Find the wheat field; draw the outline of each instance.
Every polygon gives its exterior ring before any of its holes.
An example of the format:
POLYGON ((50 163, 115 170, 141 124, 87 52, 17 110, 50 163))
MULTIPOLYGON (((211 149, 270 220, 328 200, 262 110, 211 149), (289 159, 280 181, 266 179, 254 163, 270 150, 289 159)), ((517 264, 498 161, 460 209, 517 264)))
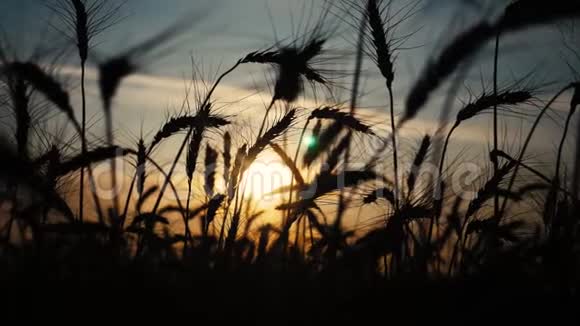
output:
POLYGON ((580 16, 580 2, 571 0, 468 1, 483 8, 480 18, 438 40, 414 78, 405 74, 403 63, 422 27, 405 25, 428 7, 429 1, 345 0, 313 2, 318 10, 293 35, 245 52, 229 50, 236 60, 222 64, 210 78, 196 54, 184 59, 189 75, 174 83, 176 109, 156 112, 159 125, 133 133, 120 126, 138 124, 138 118, 127 113, 124 103, 150 100, 146 92, 136 93, 136 89, 161 85, 146 74, 186 36, 202 29, 205 8, 173 23, 145 39, 106 55, 98 49, 110 33, 123 33, 127 1, 99 0, 40 0, 33 3, 52 12, 50 28, 64 44, 62 49, 41 49, 30 56, 21 56, 7 37, 0 44, 0 118, 4 126, 0 134, 0 284, 8 303, 6 312, 16 317, 33 312, 77 321, 90 316, 123 316, 129 321, 146 320, 152 315, 170 318, 189 315, 192 321, 245 320, 257 323, 327 320, 379 320, 411 323, 530 322, 543 318, 551 322, 577 317, 580 258, 580 124, 575 111, 580 102, 580 47, 573 27, 580 16), (503 59, 515 39, 533 48, 538 28, 554 28, 571 37, 561 61, 568 77, 543 81, 536 72, 541 61, 527 67, 528 74, 506 79, 513 67, 503 59), (461 146, 470 135, 488 148, 472 157, 461 146), (231 79, 250 85, 260 78, 260 90, 232 86, 231 79), (343 49, 335 48, 336 30, 341 30, 343 49), (367 109, 369 93, 380 113, 367 109), (482 141, 476 131, 484 128, 489 138, 482 141), (437 114, 426 128, 425 115, 437 114), (542 127, 548 122, 557 125, 548 132, 542 127), (475 84, 470 70, 481 71, 475 84))

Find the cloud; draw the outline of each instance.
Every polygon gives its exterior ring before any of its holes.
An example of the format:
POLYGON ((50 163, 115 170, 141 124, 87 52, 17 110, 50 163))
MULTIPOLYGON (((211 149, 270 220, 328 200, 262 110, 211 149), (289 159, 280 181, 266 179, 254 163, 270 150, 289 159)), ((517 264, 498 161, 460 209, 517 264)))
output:
MULTIPOLYGON (((194 81, 164 76, 158 76, 142 74, 136 74, 124 80, 115 99, 115 115, 120 118, 116 120, 136 134, 141 126, 141 119, 145 120, 147 125, 157 128, 163 123, 168 112, 177 111, 182 106, 188 88, 193 89, 197 88, 207 90, 209 81, 194 81)), ((254 124, 258 124, 272 95, 263 91, 252 91, 223 82, 216 90, 213 97, 216 101, 216 105, 222 114, 235 115, 235 119, 246 120, 250 119, 254 124)), ((387 134, 390 128, 388 123, 389 119, 388 108, 382 107, 367 107, 358 110, 358 116, 376 129, 378 133, 387 134)), ((409 122, 399 133, 404 137, 420 138, 426 133, 434 133, 439 127, 439 122, 434 119, 426 119, 418 118, 409 122)), ((97 115, 100 107, 100 101, 96 92, 98 74, 95 69, 87 69, 86 76, 88 88, 90 89, 89 106, 97 115)), ((469 127, 469 132, 457 131, 456 137, 466 142, 479 143, 488 135, 487 129, 478 125, 469 127)), ((58 70, 61 74, 75 78, 80 78, 80 69, 70 66, 62 66, 58 70)), ((296 105, 300 107, 314 108, 324 104, 310 99, 304 99, 296 105)), ((195 105, 195 94, 190 94, 190 105, 195 105)), ((440 102, 443 98, 432 101, 440 102)), ((403 107, 401 103, 397 107, 403 107)))

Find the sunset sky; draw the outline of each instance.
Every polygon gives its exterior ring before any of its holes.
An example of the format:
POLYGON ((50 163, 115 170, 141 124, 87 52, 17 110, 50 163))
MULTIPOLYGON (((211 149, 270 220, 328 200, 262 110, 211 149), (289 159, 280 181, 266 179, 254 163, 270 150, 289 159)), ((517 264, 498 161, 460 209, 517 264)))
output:
MULTIPOLYGON (((202 72, 202 78, 209 80, 248 52, 266 48, 274 43, 276 39, 284 39, 303 32, 305 23, 298 27, 299 21, 308 21, 309 12, 313 13, 311 21, 315 21, 320 8, 323 4, 323 0, 229 0, 207 1, 175 0, 168 1, 146 0, 129 0, 120 14, 123 18, 118 24, 97 38, 93 63, 143 40, 184 17, 192 17, 191 28, 174 42, 169 55, 144 67, 139 75, 126 80, 116 100, 118 109, 115 113, 119 141, 131 141, 129 135, 138 135, 142 126, 145 131, 156 131, 169 112, 174 112, 180 107, 191 72, 191 55, 202 72)), ((399 28, 398 35, 416 32, 404 45, 409 48, 397 53, 395 85, 396 111, 401 112, 408 87, 418 76, 428 58, 462 29, 474 23, 487 12, 484 8, 495 1, 423 0, 416 14, 399 28)), ((503 43, 500 61, 500 85, 505 85, 532 73, 530 85, 545 85, 542 98, 550 95, 571 77, 570 70, 561 58, 570 56, 564 45, 561 32, 555 27, 545 27, 506 37, 503 43)), ((25 58, 38 43, 49 47, 62 42, 58 32, 48 23, 58 25, 58 19, 44 4, 50 1, 34 0, 5 0, 0 3, 0 25, 11 48, 25 58)), ((268 82, 272 81, 272 71, 264 66, 252 66, 232 75, 218 91, 216 98, 226 112, 239 114, 242 120, 263 115, 264 103, 269 100, 268 82)), ((363 77, 365 93, 361 101, 359 113, 374 123, 385 121, 387 109, 384 85, 375 67, 367 60, 363 77)), ((331 55, 337 58, 332 69, 349 72, 352 68, 355 37, 353 30, 340 22, 338 16, 330 16, 328 22, 337 26, 328 43, 331 55)), ((425 133, 436 131, 443 95, 432 99, 428 106, 407 129, 410 147, 425 133)), ((465 146, 476 145, 477 151, 485 150, 490 128, 490 116, 481 116, 457 133, 457 142, 465 146)), ((455 104, 459 106, 462 100, 468 100, 468 87, 475 95, 481 92, 482 79, 491 90, 491 61, 475 60, 461 90, 461 94, 455 104)), ((88 74, 89 96, 89 110, 96 121, 101 118, 94 68, 88 74)), ((78 69, 73 45, 69 44, 73 54, 64 60, 61 72, 68 77, 73 90, 78 84, 78 69)), ((539 137, 537 145, 548 151, 553 151, 557 137, 539 137)), ((558 130, 556 123, 546 123, 541 131, 547 136, 558 130)), ((347 100, 349 91, 337 91, 340 100, 347 100)), ((313 106, 322 102, 309 98, 305 102, 313 106)), ((491 45, 480 56, 489 59, 488 51, 492 51, 491 45)), ((350 76, 340 82, 348 87, 350 76)), ((395 7, 399 6, 408 1, 395 1, 395 7)), ((439 94, 444 95, 447 87, 442 87, 439 94)), ((511 122, 521 127, 519 119, 511 122)), ((385 130, 386 125, 376 127, 385 130)))

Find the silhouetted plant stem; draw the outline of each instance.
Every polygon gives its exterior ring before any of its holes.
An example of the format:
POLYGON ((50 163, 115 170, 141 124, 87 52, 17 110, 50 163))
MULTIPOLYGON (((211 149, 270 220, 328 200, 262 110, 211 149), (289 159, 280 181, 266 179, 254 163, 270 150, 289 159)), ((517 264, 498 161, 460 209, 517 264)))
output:
MULTIPOLYGON (((393 190, 394 198, 395 214, 399 219, 400 209, 400 188, 398 170, 398 162, 396 130, 395 122, 394 107, 394 98, 392 88, 387 82, 387 86, 389 95, 390 112, 391 126, 391 135, 393 159, 393 170, 394 176, 393 183, 393 190)), ((401 271, 402 265, 402 246, 404 246, 403 242, 395 251, 392 257, 392 264, 395 269, 393 270, 397 275, 401 271)), ((431 237, 433 223, 436 219, 431 219, 431 224, 430 235, 431 237)))
POLYGON ((220 248, 222 243, 225 231, 225 225, 227 221, 227 215, 230 207, 229 203, 227 209, 226 207, 226 212, 224 215, 223 221, 221 227, 220 225, 220 230, 218 239, 218 243, 217 247, 220 248))
MULTIPOLYGON (((501 151, 502 155, 501 156, 506 159, 513 162, 518 165, 519 165, 533 174, 548 184, 551 184, 553 181, 545 175, 538 170, 534 168, 523 162, 518 162, 513 158, 502 152, 501 151)), ((571 196, 571 193, 562 187, 558 185, 557 190, 563 193, 568 196, 571 196)))
MULTIPOLYGON (((123 222, 126 218, 135 184, 139 171, 137 170, 133 175, 125 201, 123 212, 121 216, 123 222)), ((145 156, 147 161, 149 161, 155 165, 161 173, 165 173, 164 172, 150 157, 151 153, 152 153, 153 147, 150 147, 146 152, 145 156)), ((145 167, 138 166, 137 169, 143 169, 145 167)), ((139 194, 138 201, 142 200, 141 199, 141 194, 139 194)), ((124 224, 122 223, 121 223, 122 226, 124 224)))
POLYGON ((567 116, 562 137, 559 144, 557 157, 556 164, 555 177, 558 181, 559 183, 560 177, 560 169, 562 157, 563 150, 569 129, 569 126, 571 122, 571 120, 575 112, 575 108, 571 105, 569 112, 567 116))
MULTIPOLYGON (((81 132, 80 136, 81 140, 81 150, 83 155, 87 154, 88 149, 86 133, 86 86, 85 88, 86 80, 86 60, 81 60, 81 93, 82 105, 81 128, 81 132)), ((104 216, 100 200, 98 196, 92 168, 90 164, 86 168, 89 180, 89 186, 99 221, 104 222, 104 216)), ((79 205, 79 219, 81 223, 84 222, 84 181, 85 167, 83 166, 80 171, 80 182, 79 205)))
MULTIPOLYGON (((527 136, 527 137, 516 161, 521 163, 533 136, 543 116, 546 112, 556 100, 558 98, 564 93, 569 90, 573 88, 573 84, 569 84, 557 93, 553 97, 545 106, 540 112, 537 117, 527 136)), ((511 192, 515 182, 520 165, 516 164, 508 185, 507 190, 508 193, 511 192)), ((500 214, 495 218, 500 219, 500 216, 504 214, 510 197, 506 197, 503 202, 502 206, 500 210, 500 214)), ((498 223, 500 221, 495 221, 498 223)))
POLYGON ((448 146, 450 141, 450 139, 454 131, 458 128, 460 122, 456 122, 449 131, 447 135, 442 149, 438 173, 440 177, 441 175, 442 177, 444 166, 445 160, 447 153, 448 146))
MULTIPOLYGON (((560 170, 563 148, 564 147, 568 132, 570 123, 572 118, 574 114, 574 110, 575 108, 571 106, 565 122, 564 130, 559 144, 558 149, 554 179, 553 178, 552 185, 553 189, 560 189, 560 170)), ((556 203, 552 204, 552 209, 551 216, 556 216, 558 208, 559 197, 557 192, 555 195, 556 203)), ((550 219, 549 224, 549 229, 552 230, 552 219, 550 219)), ((576 198, 577 194, 573 192, 572 198, 576 198)), ((566 186, 563 187, 566 188, 566 186)))
MULTIPOLYGON (((116 224, 119 220, 119 209, 118 194, 117 189, 118 183, 116 170, 117 170, 116 158, 114 157, 110 159, 110 173, 111 187, 113 192, 112 205, 112 210, 113 216, 110 217, 116 224)), ((106 136, 107 142, 109 146, 114 146, 113 125, 110 106, 109 108, 106 108, 105 120, 106 126, 106 136)))
MULTIPOLYGON (((579 179, 580 175, 580 121, 579 121, 576 134, 576 146, 575 151, 573 177, 572 183, 573 207, 578 212, 580 203, 579 204, 578 198, 580 187, 580 183, 579 179)), ((574 89, 574 94, 571 101, 571 111, 575 111, 578 105, 580 105, 580 82, 576 82, 571 85, 574 89)))
MULTIPOLYGON (((183 218, 185 215, 185 210, 180 199, 179 200, 178 192, 173 182, 170 179, 169 185, 176 199, 177 204, 181 213, 183 218)), ((126 200, 124 208, 123 213, 120 217, 121 218, 120 225, 121 229, 123 228, 125 223, 131 198, 129 194, 126 200)), ((154 160, 148 155, 146 155, 146 159, 149 163, 155 167, 158 172, 162 174, 165 179, 167 176, 162 167, 154 160)), ((130 191, 131 193, 131 188, 135 188, 134 187, 135 182, 132 182, 130 186, 130 191)), ((139 195, 138 202, 141 201, 141 195, 139 195)), ((136 154, 135 152, 131 154, 136 154)))
MULTIPOLYGON (((84 60, 81 64, 81 95, 82 101, 81 130, 82 154, 85 155, 87 146, 86 143, 86 104, 85 81, 85 64, 84 60)), ((84 177, 85 171, 84 167, 81 167, 80 174, 79 204, 79 219, 82 224, 84 217, 84 177)))
MULTIPOLYGON (((301 132, 293 160, 294 165, 297 165, 298 158, 303 140, 307 129, 311 119, 307 119, 301 132)), ((292 177, 290 181, 290 185, 289 198, 288 202, 290 206, 291 205, 293 201, 294 187, 294 177, 292 177)), ((288 219, 290 214, 290 210, 288 210, 285 215, 285 219, 288 219)))
MULTIPOLYGON (((240 199, 240 193, 244 194, 247 184, 247 180, 244 184, 243 188, 240 192, 240 186, 236 190, 235 195, 233 212, 230 227, 226 236, 225 231, 225 225, 227 221, 228 213, 230 209, 231 205, 228 205, 220 233, 219 241, 218 242, 218 247, 222 242, 224 243, 222 248, 226 253, 225 262, 229 264, 230 257, 232 241, 233 241, 232 236, 235 237, 235 233, 237 233, 237 227, 236 223, 239 223, 239 216, 244 201, 240 199), (236 230, 232 232, 232 228, 236 228, 236 230), (238 219, 238 221, 235 220, 238 219)), ((243 177, 243 173, 240 173, 239 179, 241 183, 243 177)))
MULTIPOLYGON (((298 158, 304 138, 307 129, 310 123, 311 119, 309 118, 305 123, 302 129, 297 146, 293 159, 294 166, 297 166, 298 158)), ((290 206, 293 202, 294 188, 294 177, 292 177, 290 183, 290 187, 288 203, 290 206)), ((288 210, 285 215, 283 221, 282 225, 284 226, 287 220, 290 218, 291 210, 288 210)), ((306 219, 304 222, 304 232, 303 245, 305 249, 306 243, 306 219)), ((308 222, 311 238, 311 246, 313 243, 313 236, 312 223, 308 222)), ((297 189, 296 193, 300 192, 297 189)))
POLYGON ((580 182, 578 179, 580 176, 580 122, 579 124, 578 131, 576 137, 576 147, 575 160, 572 184, 572 191, 575 209, 578 211, 580 203, 579 204, 578 197, 580 189, 580 182))
MULTIPOLYGON (((86 90, 85 85, 86 81, 86 60, 81 57, 81 98, 82 102, 81 131, 81 150, 83 155, 86 155, 88 146, 87 144, 86 127, 86 90)), ((104 219, 100 200, 96 192, 96 186, 91 165, 89 163, 87 169, 89 180, 89 186, 96 209, 99 221, 104 221, 104 219)), ((84 181, 85 167, 83 166, 80 171, 80 182, 79 205, 79 219, 81 223, 84 222, 84 181)))
MULTIPOLYGON (((90 163, 87 167, 87 171, 89 182, 90 191, 92 196, 96 211, 97 211, 97 216, 100 222, 104 224, 104 215, 101 204, 100 199, 97 193, 96 183, 94 177, 93 171, 91 166, 90 163)), ((86 145, 86 141, 84 151, 86 152, 87 150, 86 145)))
POLYGON ((129 189, 126 197, 122 215, 121 216, 121 217, 123 221, 126 220, 126 216, 127 216, 130 203, 135 183, 137 177, 137 173, 138 172, 134 173, 133 177, 130 183, 129 189))
MULTIPOLYGON (((217 244, 217 248, 222 248, 222 243, 224 239, 225 231, 225 227, 228 217, 231 207, 232 199, 231 201, 228 197, 228 202, 225 208, 225 211, 222 223, 220 230, 217 244)), ((237 194, 237 189, 236 192, 235 197, 237 194)), ((232 180, 229 181, 232 182, 232 180)))
MULTIPOLYGON (((500 36, 501 32, 501 28, 499 28, 496 34, 495 45, 494 59, 493 78, 494 97, 498 97, 498 70, 499 50, 500 36)), ((493 108, 493 149, 496 153, 498 149, 498 106, 496 101, 493 108)), ((494 218, 499 222, 499 193, 496 188, 494 192, 494 218)), ((497 157, 492 158, 493 162, 493 168, 494 176, 496 176, 498 172, 499 168, 499 162, 497 157)))
POLYGON ((183 216, 184 222, 184 229, 185 234, 184 241, 183 256, 185 257, 187 249, 189 239, 191 236, 190 227, 189 229, 190 211, 190 202, 192 185, 192 181, 190 179, 188 182, 188 189, 186 203, 186 212, 184 218, 183 216))
MULTIPOLYGON (((358 101, 360 80, 363 61, 364 43, 364 37, 365 27, 367 23, 368 16, 364 14, 361 20, 358 34, 357 49, 355 61, 355 69, 353 79, 351 92, 349 112, 351 116, 355 116, 358 101)), ((340 185, 340 190, 339 194, 337 215, 334 224, 334 232, 340 232, 341 228, 342 218, 347 207, 347 203, 345 199, 345 190, 344 185, 340 185)), ((347 145, 344 154, 344 163, 347 168, 350 160, 350 151, 352 136, 352 130, 349 130, 347 136, 347 145)), ((333 252, 331 257, 332 261, 336 258, 336 252, 333 252)))
MULTIPOLYGON (((165 179, 152 211, 156 213, 159 208, 162 199, 165 191, 168 185, 170 179, 175 169, 184 150, 186 145, 192 134, 195 126, 189 127, 189 129, 187 134, 183 140, 176 155, 174 159, 171 167, 165 179)), ((201 107, 205 107, 210 100, 213 93, 219 84, 226 76, 232 72, 242 63, 240 59, 237 63, 228 70, 221 75, 219 77, 214 84, 208 93, 201 107)))
POLYGON ((453 272, 453 267, 457 258, 458 253, 459 251, 459 247, 462 245, 467 225, 470 218, 466 218, 461 227, 459 237, 454 245, 448 269, 448 277, 451 277, 453 272))
POLYGON ((257 138, 260 138, 262 134, 266 124, 269 114, 269 113, 274 105, 276 100, 272 98, 271 102, 266 110, 265 114, 263 119, 258 133, 257 138))
MULTIPOLYGON (((436 189, 436 197, 437 195, 436 201, 442 200, 443 192, 441 180, 442 178, 444 165, 448 147, 453 132, 457 129, 459 125, 459 121, 457 121, 449 131, 447 135, 442 149, 437 178, 437 184, 435 185, 436 189)), ((434 227, 436 222, 440 217, 438 213, 433 215, 433 216, 429 222, 429 227, 427 237, 427 244, 430 245, 433 235, 434 227)))
POLYGON ((398 160, 396 131, 394 109, 394 99, 393 92, 391 87, 387 85, 389 96, 390 110, 391 128, 392 132, 391 133, 391 140, 393 145, 393 149, 392 151, 393 155, 394 189, 394 194, 395 212, 397 213, 399 210, 399 205, 400 191, 398 177, 398 160))
MULTIPOLYGON (((218 240, 218 248, 225 249, 227 238, 225 231, 225 226, 229 217, 229 213, 231 208, 232 200, 229 200, 225 212, 222 225, 221 224, 220 232, 218 240), (223 241, 223 247, 221 246, 223 241)), ((233 200, 234 206, 234 212, 232 215, 232 220, 236 214, 239 201, 239 197, 240 189, 239 184, 237 188, 236 188, 233 200)), ((243 177, 242 172, 238 177, 238 181, 233 181, 234 182, 241 182, 243 177)), ((248 182, 244 183, 242 193, 244 193, 247 183, 248 182)))

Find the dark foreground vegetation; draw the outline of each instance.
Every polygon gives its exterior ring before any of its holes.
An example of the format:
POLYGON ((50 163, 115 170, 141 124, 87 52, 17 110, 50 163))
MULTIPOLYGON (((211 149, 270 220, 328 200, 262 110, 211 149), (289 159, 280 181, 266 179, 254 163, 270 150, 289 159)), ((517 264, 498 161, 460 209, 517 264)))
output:
MULTIPOLYGON (((2 84, 0 106, 10 128, 2 134, 0 167, 2 212, 0 228, 0 281, 3 299, 2 316, 70 319, 76 321, 118 315, 133 321, 154 318, 183 318, 192 321, 240 319, 279 324, 297 320, 341 320, 448 324, 577 321, 580 268, 580 140, 570 160, 563 154, 566 141, 580 136, 575 110, 580 102, 580 79, 556 80, 560 90, 544 99, 527 82, 498 87, 500 42, 525 29, 572 20, 580 16, 580 2, 562 0, 509 2, 497 17, 482 19, 439 47, 405 97, 396 93, 396 60, 410 34, 399 33, 397 26, 420 9, 420 2, 412 2, 395 11, 388 0, 328 1, 319 20, 303 35, 242 56, 206 89, 186 99, 183 112, 169 118, 150 139, 139 138, 132 147, 119 146, 114 135, 115 97, 124 79, 150 64, 176 35, 187 31, 182 21, 147 41, 98 63, 98 83, 106 132, 90 131, 86 113, 98 110, 87 105, 85 90, 85 70, 97 37, 118 20, 121 7, 112 1, 58 0, 49 4, 62 21, 58 30, 75 43, 81 70, 79 104, 71 102, 72 94, 46 60, 16 57, 5 47, 0 52, 2 84), (424 136, 414 153, 402 153, 400 130, 430 105, 429 99, 487 45, 495 43, 493 88, 475 96, 458 111, 453 122, 442 120, 438 133, 424 136), (215 90, 243 65, 268 64, 277 73, 272 96, 257 134, 245 144, 232 135, 236 116, 225 116, 216 107, 215 90), (467 199, 452 186, 455 159, 448 157, 455 130, 484 113, 493 119, 493 142, 489 151, 490 172, 472 183, 477 195, 467 199), (244 195, 243 176, 267 150, 276 154, 292 173, 292 183, 275 191, 284 198, 274 212, 264 211, 244 195), (359 117, 358 101, 365 90, 361 89, 362 62, 371 60, 385 82, 385 101, 389 110, 388 137, 381 137, 359 117), (538 170, 528 160, 537 127, 563 98, 569 99, 556 156, 548 169, 538 170), (324 64, 329 55, 327 20, 338 15, 353 29, 352 74, 330 72, 324 64), (537 108, 519 150, 504 149, 498 122, 502 114, 532 104, 537 108), (121 161, 134 165, 128 188, 104 201, 95 183, 93 166, 106 160, 113 172, 121 161), (350 101, 309 108, 297 107, 297 100, 312 89, 331 93, 337 79, 348 77, 350 101), (48 110, 74 127, 72 141, 40 136, 48 110), (363 230, 345 226, 361 205, 382 212, 363 230), (170 137, 179 139, 169 168, 158 165, 154 154, 170 137), (362 138, 380 146, 367 151, 363 167, 348 167, 362 138), (186 168, 188 196, 178 196, 174 176, 177 168, 186 168), (291 130, 300 130, 298 148, 288 146, 291 130), (420 172, 429 162, 438 167, 438 173, 422 176, 420 172), (522 203, 535 203, 536 211, 520 213, 522 203), (161 184, 152 183, 151 175, 163 175, 161 184), (394 110, 397 102, 405 103, 399 113, 394 110), (302 146, 307 136, 314 140, 302 146)), ((128 181, 110 172, 111 186, 128 181)), ((569 63, 572 72, 580 66, 580 60, 569 63)))

